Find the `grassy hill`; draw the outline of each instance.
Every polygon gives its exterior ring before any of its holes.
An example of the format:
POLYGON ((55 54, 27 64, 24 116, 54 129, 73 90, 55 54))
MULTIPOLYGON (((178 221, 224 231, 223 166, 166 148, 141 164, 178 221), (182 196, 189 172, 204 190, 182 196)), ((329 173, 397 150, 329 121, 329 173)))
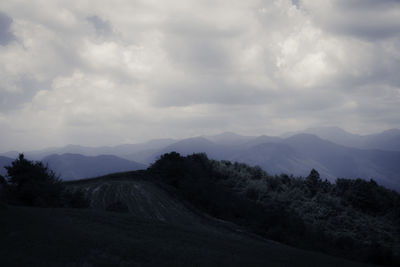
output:
POLYGON ((142 170, 137 172, 128 172, 109 175, 95 179, 90 179, 66 183, 68 188, 73 191, 81 191, 85 192, 85 196, 90 200, 90 207, 97 210, 110 211, 115 211, 123 213, 130 213, 142 219, 157 220, 174 224, 199 225, 204 221, 204 215, 199 213, 188 203, 181 199, 175 194, 162 188, 161 184, 157 183, 149 177, 147 173, 142 170))
MULTIPOLYGON (((373 181, 339 179, 335 185, 322 180, 314 169, 308 177, 270 176, 259 168, 237 163, 209 160, 204 153, 183 157, 176 152, 164 155, 147 170, 118 173, 92 179, 64 182, 65 191, 57 208, 16 207, 0 203, 0 266, 218 266, 367 266, 362 264, 339 258, 334 256, 368 262, 396 265, 399 253, 400 197, 397 193, 379 186, 373 181), (90 202, 86 209, 71 209, 66 199, 79 194, 90 202)), ((18 188, 8 185, 7 192, 11 193, 18 188)), ((56 207, 49 203, 42 207, 56 207)))
POLYGON ((176 225, 155 220, 145 220, 129 213, 120 213, 91 210, 36 208, 0 206, 0 266, 7 266, 272 266, 367 266, 362 264, 352 262, 320 254, 292 248, 275 242, 254 238, 247 235, 224 230, 215 231, 211 226, 207 229, 190 226, 176 225))

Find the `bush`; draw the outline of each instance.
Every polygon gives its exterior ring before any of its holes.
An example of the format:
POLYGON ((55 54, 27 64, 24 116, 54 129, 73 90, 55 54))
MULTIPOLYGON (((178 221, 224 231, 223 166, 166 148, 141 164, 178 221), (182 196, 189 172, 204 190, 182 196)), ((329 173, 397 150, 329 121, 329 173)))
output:
POLYGON ((64 189, 64 187, 59 178, 55 176, 56 175, 40 162, 34 162, 26 160, 23 154, 20 154, 18 158, 10 164, 12 166, 6 166, 9 186, 10 200, 24 205, 32 206, 53 207, 62 205, 62 196, 64 189))

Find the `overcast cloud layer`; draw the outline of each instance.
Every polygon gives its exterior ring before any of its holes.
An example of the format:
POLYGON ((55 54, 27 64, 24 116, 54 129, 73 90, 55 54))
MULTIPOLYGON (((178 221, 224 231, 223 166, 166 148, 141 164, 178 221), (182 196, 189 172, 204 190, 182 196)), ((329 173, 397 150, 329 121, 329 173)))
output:
POLYGON ((239 1, 233 0, 200 1, 196 0, 133 0, 104 1, 2 0, 0 6, 0 150, 29 149, 68 144, 101 145, 136 142, 159 137, 183 137, 232 131, 244 134, 275 134, 317 126, 339 126, 356 133, 370 133, 392 128, 400 128, 400 3, 396 0, 285 0, 268 1, 256 0, 239 1))

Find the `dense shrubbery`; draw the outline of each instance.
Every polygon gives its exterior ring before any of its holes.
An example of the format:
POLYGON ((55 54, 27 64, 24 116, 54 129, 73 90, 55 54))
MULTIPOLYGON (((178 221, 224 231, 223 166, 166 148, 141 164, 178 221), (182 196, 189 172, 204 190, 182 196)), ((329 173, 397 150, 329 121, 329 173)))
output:
POLYGON ((209 160, 205 154, 196 154, 184 157, 175 152, 164 155, 152 165, 149 171, 163 181, 175 187, 184 197, 203 210, 219 218, 232 221, 246 227, 259 234, 275 240, 302 247, 316 249, 336 255, 381 264, 399 264, 400 238, 400 197, 398 193, 379 186, 374 181, 339 179, 333 184, 326 180, 322 180, 316 170, 312 170, 309 176, 305 178, 285 175, 273 176, 269 175, 258 167, 251 167, 245 164, 209 160))
POLYGON ((1 189, 0 193, 4 201, 8 202, 10 204, 45 207, 86 207, 88 203, 82 192, 70 192, 65 190, 65 187, 59 178, 41 162, 33 162, 25 159, 23 154, 20 154, 18 158, 12 162, 11 166, 6 166, 7 172, 7 181, 2 177, 0 177, 1 189))

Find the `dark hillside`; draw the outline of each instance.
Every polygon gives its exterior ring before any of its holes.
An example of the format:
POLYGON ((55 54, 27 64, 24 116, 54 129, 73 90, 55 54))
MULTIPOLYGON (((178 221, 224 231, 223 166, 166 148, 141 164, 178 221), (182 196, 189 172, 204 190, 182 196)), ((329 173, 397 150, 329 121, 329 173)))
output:
POLYGON ((0 208, 0 266, 7 266, 272 266, 305 266, 332 266, 366 266, 361 264, 327 256, 322 254, 300 250, 269 241, 251 238, 247 236, 227 231, 213 231, 192 227, 179 226, 152 220, 144 220, 130 214, 126 214, 88 210, 58 209, 48 209, 17 207, 0 208))
POLYGON ((399 264, 400 240, 400 195, 379 185, 374 181, 339 179, 336 185, 320 178, 318 173, 314 169, 308 177, 270 176, 258 167, 253 167, 243 164, 209 160, 205 154, 194 154, 183 158, 177 153, 163 155, 149 170, 150 174, 159 180, 172 186, 187 200, 201 210, 217 218, 233 222, 262 236, 294 246, 321 251, 329 254, 380 264, 399 264))
POLYGON ((363 266, 343 259, 395 266, 399 264, 400 202, 399 194, 380 186, 374 181, 340 179, 334 184, 320 178, 319 173, 313 169, 306 178, 283 175, 271 176, 258 167, 251 167, 245 164, 211 160, 204 154, 195 154, 184 157, 175 152, 164 155, 147 170, 111 174, 96 178, 62 183, 67 191, 60 196, 64 202, 73 195, 91 209, 41 208, 32 208, 0 205, 0 266, 46 265, 51 266, 87 266, 110 265, 135 266, 347 266, 363 266))
POLYGON ((68 188, 73 191, 83 191, 90 202, 90 207, 97 210, 105 210, 126 213, 130 213, 136 216, 144 219, 157 220, 177 224, 192 224, 200 225, 203 219, 194 212, 171 192, 166 191, 142 172, 129 172, 127 173, 121 173, 117 175, 112 175, 99 178, 67 183, 68 188))
POLYGON ((298 176, 306 176, 312 168, 318 169, 323 176, 332 182, 339 177, 373 179, 386 187, 400 191, 400 158, 400 152, 371 149, 362 149, 340 145, 311 134, 297 134, 285 139, 263 136, 244 139, 228 146, 222 142, 217 143, 205 138, 192 138, 181 140, 153 153, 145 162, 150 164, 164 154, 175 151, 183 155, 189 155, 195 153, 206 153, 209 158, 216 160, 225 160, 241 162, 254 166, 259 166, 264 170, 271 174, 289 173, 298 176))

